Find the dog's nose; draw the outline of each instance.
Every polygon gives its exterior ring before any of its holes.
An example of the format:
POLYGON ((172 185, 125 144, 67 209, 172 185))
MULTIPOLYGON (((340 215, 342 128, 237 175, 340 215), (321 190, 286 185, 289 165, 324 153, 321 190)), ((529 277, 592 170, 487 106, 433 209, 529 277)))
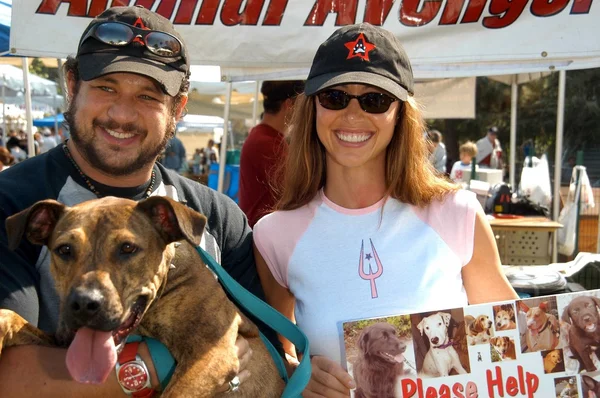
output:
POLYGON ((433 337, 431 340, 431 341, 433 344, 437 344, 439 342, 439 338, 437 337, 433 337))
POLYGON ((81 322, 84 323, 94 317, 100 310, 104 301, 104 297, 100 291, 96 289, 73 289, 67 299, 67 309, 71 312, 72 316, 81 322))

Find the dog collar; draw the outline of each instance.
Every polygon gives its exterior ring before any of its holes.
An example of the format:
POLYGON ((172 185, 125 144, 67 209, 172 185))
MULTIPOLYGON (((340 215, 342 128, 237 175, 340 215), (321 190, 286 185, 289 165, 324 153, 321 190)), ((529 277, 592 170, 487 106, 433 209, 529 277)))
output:
POLYGON ((454 342, 451 340, 449 340, 449 342, 445 344, 435 347, 436 348, 440 349, 444 349, 454 345, 454 342))
POLYGON ((537 335, 538 334, 541 334, 550 324, 550 320, 547 320, 545 324, 540 328, 542 329, 536 330, 537 335))
POLYGON ((126 394, 138 398, 149 398, 153 396, 155 391, 151 387, 150 375, 145 363, 137 353, 139 342, 133 342, 125 345, 118 358, 118 362, 115 368, 117 379, 121 387, 126 394))

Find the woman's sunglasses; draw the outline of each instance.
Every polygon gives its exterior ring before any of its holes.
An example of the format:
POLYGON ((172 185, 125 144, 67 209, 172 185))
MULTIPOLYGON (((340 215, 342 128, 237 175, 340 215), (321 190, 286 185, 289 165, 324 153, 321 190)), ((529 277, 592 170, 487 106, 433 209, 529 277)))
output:
POLYGON ((91 36, 106 44, 119 47, 126 46, 134 41, 138 41, 146 46, 147 49, 154 54, 164 57, 176 57, 181 55, 182 47, 182 43, 174 36, 165 32, 141 29, 119 22, 106 22, 93 26, 80 43, 82 43, 91 36))
POLYGON ((368 113, 375 114, 379 114, 387 112, 393 102, 398 99, 382 93, 371 92, 356 96, 347 93, 341 90, 333 89, 324 91, 317 94, 317 97, 321 106, 330 110, 341 110, 346 108, 352 99, 357 99, 360 105, 361 109, 368 113))

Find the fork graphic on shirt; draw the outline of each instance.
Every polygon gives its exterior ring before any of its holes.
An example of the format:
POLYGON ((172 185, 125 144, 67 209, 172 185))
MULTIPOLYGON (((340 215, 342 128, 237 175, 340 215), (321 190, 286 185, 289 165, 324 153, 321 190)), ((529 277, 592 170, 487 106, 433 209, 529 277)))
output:
POLYGON ((359 263, 359 275, 362 279, 370 281, 371 293, 372 298, 377 298, 378 296, 375 280, 381 276, 383 272, 383 266, 375 248, 371 239, 369 239, 372 253, 364 254, 364 241, 361 241, 361 247, 359 263), (368 272, 365 271, 365 267, 364 260, 368 260, 368 272), (374 271, 372 265, 372 259, 374 260, 376 268, 374 271))

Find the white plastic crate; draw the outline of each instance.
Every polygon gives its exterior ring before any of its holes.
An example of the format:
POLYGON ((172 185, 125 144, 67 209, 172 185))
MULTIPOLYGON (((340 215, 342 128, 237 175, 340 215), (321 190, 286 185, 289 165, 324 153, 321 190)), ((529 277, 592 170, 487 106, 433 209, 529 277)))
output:
POLYGON ((550 236, 549 232, 524 231, 494 231, 502 265, 545 265, 551 263, 550 236))

